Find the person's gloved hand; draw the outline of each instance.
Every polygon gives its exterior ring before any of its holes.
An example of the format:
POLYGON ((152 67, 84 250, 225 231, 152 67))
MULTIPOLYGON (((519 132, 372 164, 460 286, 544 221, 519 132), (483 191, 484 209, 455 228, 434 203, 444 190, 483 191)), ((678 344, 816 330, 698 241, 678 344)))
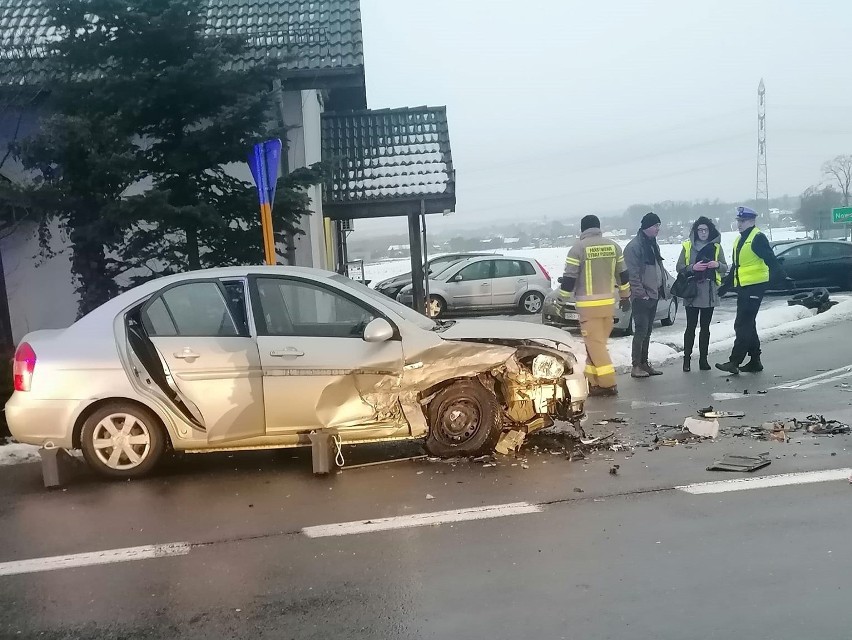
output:
POLYGON ((628 298, 622 298, 620 301, 619 306, 621 311, 626 312, 630 310, 631 306, 630 299, 628 298))
POLYGON ((714 260, 707 263, 706 262, 706 267, 709 269, 718 269, 720 265, 721 264, 717 261, 714 260))
POLYGON ((693 272, 705 272, 708 267, 707 263, 700 262, 696 262, 692 267, 693 272))

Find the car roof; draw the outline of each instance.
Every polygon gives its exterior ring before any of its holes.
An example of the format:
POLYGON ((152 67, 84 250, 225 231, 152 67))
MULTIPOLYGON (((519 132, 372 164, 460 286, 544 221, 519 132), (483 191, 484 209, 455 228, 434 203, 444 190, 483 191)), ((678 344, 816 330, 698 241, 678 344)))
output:
POLYGON ((847 245, 852 244, 848 241, 843 239, 797 239, 799 240, 777 241, 770 244, 774 247, 777 246, 787 246, 785 245, 795 246, 807 244, 840 244, 847 245))

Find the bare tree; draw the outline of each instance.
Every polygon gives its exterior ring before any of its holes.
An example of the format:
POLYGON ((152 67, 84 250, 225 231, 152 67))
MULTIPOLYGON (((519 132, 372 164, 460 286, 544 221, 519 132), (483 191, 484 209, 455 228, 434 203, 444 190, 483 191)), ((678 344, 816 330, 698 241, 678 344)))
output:
POLYGON ((832 160, 824 163, 822 169, 824 176, 830 180, 836 182, 843 197, 843 206, 848 208, 850 201, 850 188, 852 185, 852 155, 839 155, 832 160))

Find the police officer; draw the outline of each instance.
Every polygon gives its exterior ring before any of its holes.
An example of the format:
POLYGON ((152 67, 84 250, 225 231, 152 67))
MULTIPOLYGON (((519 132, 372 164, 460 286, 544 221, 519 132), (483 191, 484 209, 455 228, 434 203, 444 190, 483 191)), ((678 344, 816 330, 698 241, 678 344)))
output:
POLYGON ((716 364, 717 369, 736 375, 740 372, 763 372, 759 337, 756 326, 756 320, 762 301, 771 281, 786 280, 788 284, 792 282, 781 267, 766 237, 756 225, 757 212, 742 206, 737 208, 737 224, 740 235, 736 238, 733 248, 732 267, 719 290, 720 296, 732 289, 737 290, 737 313, 734 325, 735 341, 728 363, 716 364), (747 355, 751 358, 747 364, 741 365, 747 355))
POLYGON ((603 237, 599 219, 594 215, 582 217, 580 239, 569 251, 563 277, 559 280, 561 285, 560 296, 567 297, 573 293, 587 353, 587 365, 585 371, 590 387, 590 396, 617 396, 615 369, 607 348, 607 342, 613 328, 615 307, 615 292, 617 287, 620 294, 622 310, 628 310, 630 306, 630 291, 628 275, 620 246, 613 241, 603 237))

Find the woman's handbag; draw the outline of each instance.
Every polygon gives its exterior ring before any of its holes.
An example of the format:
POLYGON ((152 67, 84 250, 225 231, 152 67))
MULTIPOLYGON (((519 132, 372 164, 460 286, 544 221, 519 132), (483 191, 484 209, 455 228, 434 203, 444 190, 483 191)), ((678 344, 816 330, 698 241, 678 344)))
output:
POLYGON ((671 288, 671 295, 683 299, 692 299, 696 297, 697 293, 697 286, 695 276, 682 271, 678 275, 674 283, 671 288))

